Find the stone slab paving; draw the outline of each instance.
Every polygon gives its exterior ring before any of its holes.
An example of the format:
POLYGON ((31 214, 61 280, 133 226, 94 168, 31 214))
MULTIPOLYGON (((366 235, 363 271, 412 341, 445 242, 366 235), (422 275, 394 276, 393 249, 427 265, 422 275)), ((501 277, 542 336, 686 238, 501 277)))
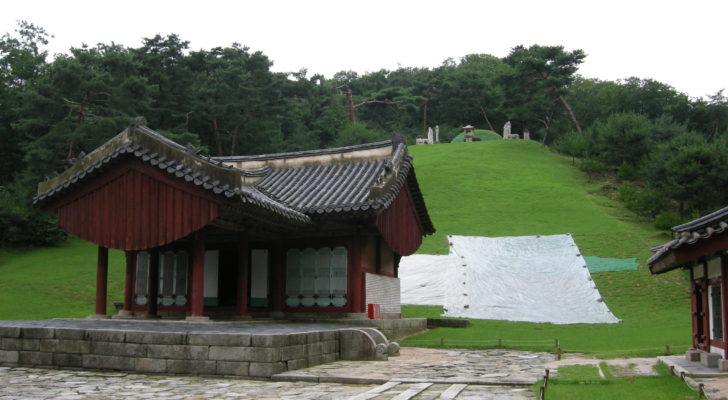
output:
POLYGON ((698 390, 698 385, 703 384, 706 397, 711 400, 728 400, 728 373, 723 373, 714 368, 708 368, 704 367, 698 362, 692 362, 687 360, 684 355, 677 355, 675 356, 664 356, 658 357, 659 360, 666 363, 669 367, 674 367, 675 373, 679 376, 685 374, 685 381, 693 390, 698 390))
POLYGON ((0 400, 35 399, 69 400, 76 399, 179 399, 189 400, 206 399, 312 399, 404 400, 449 399, 453 400, 486 399, 530 399, 534 397, 528 386, 542 375, 544 365, 555 358, 552 354, 499 350, 484 350, 480 351, 403 348, 400 356, 383 362, 349 362, 343 361, 302 370, 307 372, 302 380, 286 381, 250 380, 185 376, 148 375, 118 372, 40 369, 17 367, 0 367, 0 400))
POLYGON ((15 400, 42 399, 63 400, 86 399, 90 400, 113 399, 178 399, 191 400, 214 399, 346 399, 368 390, 370 386, 317 383, 295 382, 279 382, 181 376, 164 376, 71 370, 59 370, 0 367, 0 400, 15 400))
POLYGON ((652 367, 657 364, 658 358, 628 358, 602 359, 588 358, 582 355, 572 354, 561 360, 550 362, 546 364, 546 368, 550 369, 554 375, 559 367, 569 365, 591 365, 598 367, 603 362, 607 364, 612 370, 613 376, 632 376, 636 375, 647 376, 653 376, 658 374, 652 367))
POLYGON ((485 385, 531 385, 543 376, 546 364, 556 359, 552 353, 505 350, 449 350, 403 347, 399 357, 390 357, 387 362, 373 361, 341 361, 288 372, 271 376, 273 380, 325 382, 366 383, 383 383, 391 380, 400 382, 463 383, 485 385))

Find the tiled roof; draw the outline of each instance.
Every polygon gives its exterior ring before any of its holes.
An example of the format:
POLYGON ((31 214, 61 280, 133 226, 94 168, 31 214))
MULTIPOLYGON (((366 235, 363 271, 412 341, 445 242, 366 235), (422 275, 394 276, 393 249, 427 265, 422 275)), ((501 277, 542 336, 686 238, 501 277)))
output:
MULTIPOLYGON (((671 251, 686 245, 691 245, 701 240, 704 240, 728 230, 728 206, 719 210, 684 224, 670 228, 675 234, 675 239, 655 248, 651 249, 654 254, 647 262, 648 266, 652 266, 667 256, 671 251)), ((665 268, 659 272, 665 272, 673 268, 665 268)))
POLYGON ((284 217, 294 222, 303 224, 310 223, 310 217, 283 204, 274 201, 261 193, 254 187, 239 185, 239 175, 241 171, 210 159, 191 154, 188 149, 164 137, 144 126, 139 126, 127 129, 116 137, 82 159, 83 164, 76 164, 57 177, 54 181, 40 184, 38 193, 33 200, 34 204, 42 202, 67 189, 108 164, 124 155, 132 156, 179 178, 217 194, 229 198, 238 197, 242 203, 248 203, 269 213, 284 217), (133 137, 140 132, 167 146, 155 146, 152 141, 150 148, 138 143, 144 141, 133 137), (201 161, 208 168, 199 168, 201 161))
POLYGON ((305 213, 325 213, 355 210, 366 210, 374 205, 374 200, 370 198, 370 187, 373 186, 383 169, 384 160, 374 160, 335 165, 324 165, 296 168, 274 170, 256 184, 257 188, 268 194, 273 198, 305 213))
POLYGON ((160 135, 143 125, 133 125, 85 157, 58 176, 40 184, 33 203, 42 203, 65 191, 108 164, 122 157, 134 157, 179 178, 229 199, 238 199, 264 212, 297 224, 310 224, 313 217, 346 213, 372 213, 389 205, 403 186, 408 185, 425 234, 431 234, 434 230, 415 177, 411 157, 407 154, 406 145, 398 141, 386 141, 342 148, 253 156, 229 157, 205 157, 160 135), (238 168, 234 165, 255 165, 255 168, 238 168))

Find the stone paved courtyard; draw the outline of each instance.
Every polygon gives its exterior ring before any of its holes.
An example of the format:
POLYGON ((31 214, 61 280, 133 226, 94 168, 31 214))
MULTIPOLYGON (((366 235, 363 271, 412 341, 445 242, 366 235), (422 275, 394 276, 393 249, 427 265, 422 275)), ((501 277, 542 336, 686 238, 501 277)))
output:
POLYGON ((128 373, 73 370, 60 370, 14 367, 0 367, 0 400, 31 399, 69 400, 74 399, 263 399, 354 399, 358 400, 409 399, 521 399, 534 398, 527 386, 543 374, 543 366, 554 358, 552 354, 496 350, 470 351, 403 348, 402 355, 385 362, 355 362, 341 361, 298 371, 303 381, 281 381, 277 379, 299 379, 292 376, 275 376, 273 380, 252 380, 182 376, 147 375, 128 373))

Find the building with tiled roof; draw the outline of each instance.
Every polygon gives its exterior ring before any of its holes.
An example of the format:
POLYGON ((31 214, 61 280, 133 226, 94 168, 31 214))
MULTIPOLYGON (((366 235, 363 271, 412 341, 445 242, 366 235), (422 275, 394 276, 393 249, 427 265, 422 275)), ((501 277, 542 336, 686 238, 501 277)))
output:
POLYGON ((687 269, 690 275, 692 314, 692 342, 694 350, 688 351, 688 356, 701 361, 706 366, 719 366, 721 370, 728 371, 728 341, 726 337, 728 330, 728 207, 719 210, 690 222, 673 227, 674 239, 652 249, 654 254, 647 262, 651 272, 657 274, 677 269, 687 269))
POLYGON ((39 184, 35 204, 57 215, 60 226, 76 236, 99 245, 96 315, 106 316, 106 261, 109 247, 126 253, 126 278, 122 316, 162 315, 204 318, 209 315, 281 315, 318 312, 363 316, 368 304, 378 304, 385 316, 399 316, 399 284, 397 273, 400 257, 416 252, 424 236, 434 232, 405 142, 397 139, 341 148, 253 156, 205 157, 195 148, 182 146, 162 136, 142 124, 135 123, 55 177, 39 184))

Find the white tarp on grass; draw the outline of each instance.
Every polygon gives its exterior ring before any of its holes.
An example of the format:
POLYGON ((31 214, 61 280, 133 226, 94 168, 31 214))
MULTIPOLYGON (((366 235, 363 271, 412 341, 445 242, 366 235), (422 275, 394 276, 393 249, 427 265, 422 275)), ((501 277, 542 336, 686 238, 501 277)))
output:
POLYGON ((591 278, 584 259, 570 234, 546 236, 500 237, 496 238, 480 237, 450 236, 450 254, 446 256, 416 255, 402 258, 399 270, 402 288, 401 299, 403 304, 430 305, 442 305, 445 310, 444 316, 469 318, 553 323, 558 324, 587 323, 615 323, 620 322, 608 309, 591 278))

